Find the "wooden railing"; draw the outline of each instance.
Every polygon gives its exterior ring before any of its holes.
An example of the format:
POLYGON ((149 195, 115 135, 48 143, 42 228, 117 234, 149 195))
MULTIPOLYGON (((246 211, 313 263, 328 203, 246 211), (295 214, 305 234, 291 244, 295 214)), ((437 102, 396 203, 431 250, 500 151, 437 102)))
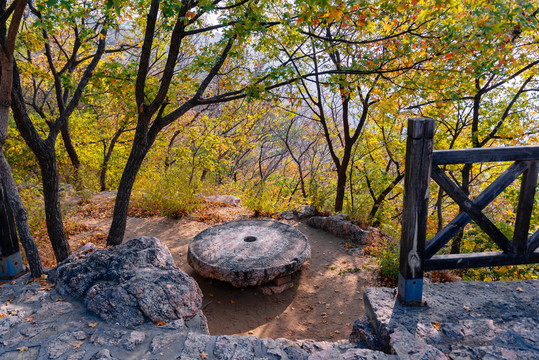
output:
POLYGON ((408 133, 406 153, 405 176, 398 287, 398 297, 405 305, 420 305, 422 301, 423 271, 435 270, 539 263, 539 230, 529 237, 529 228, 537 182, 539 163, 539 146, 484 148, 445 150, 433 151, 433 140, 435 128, 435 120, 426 118, 408 119, 408 133), (513 161, 511 165, 477 197, 472 200, 445 173, 439 165, 456 164, 467 164, 483 162, 500 162, 513 161), (521 175, 523 174, 512 242, 508 239, 482 211, 490 203, 521 175), (430 240, 426 241, 430 181, 431 177, 459 206, 462 211, 430 240), (434 255, 441 249, 472 220, 497 244, 502 251, 464 254, 434 255))

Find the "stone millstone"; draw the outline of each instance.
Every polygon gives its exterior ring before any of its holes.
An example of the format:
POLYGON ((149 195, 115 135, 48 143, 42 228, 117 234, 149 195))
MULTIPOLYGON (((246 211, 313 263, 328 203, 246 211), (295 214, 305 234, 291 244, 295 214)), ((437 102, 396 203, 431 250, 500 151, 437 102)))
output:
POLYGON ((189 245, 188 256, 188 263, 200 276, 216 279, 227 282, 236 287, 242 287, 259 285, 270 281, 275 278, 291 274, 297 271, 310 256, 310 246, 306 236, 291 226, 279 222, 267 220, 242 220, 227 223, 209 228, 196 235, 189 245))
POLYGON ((205 320, 201 310, 202 296, 200 289, 194 280, 175 266, 168 248, 159 239, 148 237, 141 237, 127 241, 120 245, 106 249, 98 249, 92 244, 87 244, 76 253, 49 271, 49 281, 56 283, 56 290, 64 296, 69 295, 83 299, 87 308, 105 320, 117 322, 124 326, 137 325, 149 320, 155 323, 162 321, 168 322, 179 319, 188 320, 199 314, 205 320))

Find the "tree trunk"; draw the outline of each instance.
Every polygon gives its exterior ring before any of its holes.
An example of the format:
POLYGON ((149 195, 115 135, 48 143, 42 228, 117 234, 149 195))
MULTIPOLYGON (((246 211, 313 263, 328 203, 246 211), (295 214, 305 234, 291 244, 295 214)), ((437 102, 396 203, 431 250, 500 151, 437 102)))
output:
MULTIPOLYGON (((461 170, 462 178, 461 189, 465 195, 469 196, 469 191, 471 171, 472 164, 465 164, 461 170)), ((464 229, 462 229, 454 238, 452 242, 451 247, 450 254, 460 254, 460 248, 461 244, 464 234, 464 229)), ((463 212, 463 209, 459 207, 459 211, 463 212)))
POLYGON ((135 140, 133 143, 133 147, 121 177, 115 204, 112 222, 107 240, 107 245, 118 245, 122 243, 125 232, 130 198, 135 179, 150 146, 145 147, 138 142, 135 136, 135 140))
POLYGON ((335 164, 337 168, 337 186, 335 204, 335 212, 341 212, 343 209, 344 199, 346 187, 347 174, 347 170, 350 162, 352 150, 353 143, 349 138, 349 143, 345 145, 343 157, 339 167, 339 164, 335 164))
POLYGON ((61 133, 65 148, 67 152, 73 167, 74 171, 74 178, 75 188, 79 190, 82 188, 82 185, 80 177, 80 170, 81 164, 75 148, 72 142, 69 127, 69 119, 63 125, 61 129, 61 133))
POLYGON ((384 202, 387 196, 400 182, 404 177, 404 173, 398 175, 376 198, 370 212, 368 216, 368 221, 371 222, 374 218, 376 214, 384 202))
MULTIPOLYGON (((26 5, 26 1, 24 0, 17 3, 10 22, 9 34, 6 34, 6 20, 0 24, 1 39, 0 54, 0 185, 6 189, 6 196, 14 216, 19 237, 26 254, 32 277, 40 277, 43 273, 43 268, 36 244, 31 234, 27 220, 27 214, 21 200, 9 165, 3 153, 3 147, 8 135, 10 104, 11 106, 11 98, 13 74, 13 52, 15 39, 20 21, 26 5)), ((6 1, 0 3, 1 16, 5 14, 6 6, 6 1)))
POLYGON ((334 208, 335 212, 340 212, 343 210, 343 206, 345 193, 347 173, 346 172, 347 168, 347 164, 342 164, 340 168, 337 169, 337 184, 335 204, 334 208))
MULTIPOLYGON (((28 223, 28 216, 20 198, 10 167, 3 153, 2 146, 3 141, 0 139, 0 186, 3 185, 6 190, 6 195, 10 206, 13 212, 20 241, 24 249, 29 266, 31 275, 36 278, 39 277, 43 274, 43 267, 37 246, 32 236, 28 223)), ((2 123, 2 113, 6 111, 0 107, 0 123, 2 123)))
POLYGON ((42 178, 48 180, 42 181, 43 187, 43 193, 45 206, 46 224, 49 237, 58 263, 66 259, 71 253, 70 247, 64 230, 59 193, 59 177, 57 169, 55 146, 54 141, 48 141, 44 147, 43 152, 38 155, 38 161, 40 165, 42 178))
POLYGON ((100 191, 106 191, 106 175, 108 166, 108 162, 109 162, 113 152, 114 147, 124 130, 123 126, 117 130, 110 143, 108 149, 106 149, 106 144, 104 140, 103 143, 105 148, 104 151, 104 155, 103 162, 101 166, 100 177, 100 191))

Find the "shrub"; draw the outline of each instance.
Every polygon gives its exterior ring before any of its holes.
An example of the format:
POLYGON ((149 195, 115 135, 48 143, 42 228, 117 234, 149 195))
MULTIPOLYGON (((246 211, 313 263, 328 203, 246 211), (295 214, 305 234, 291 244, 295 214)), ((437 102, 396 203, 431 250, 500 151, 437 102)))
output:
POLYGON ((196 189, 192 189, 185 185, 187 182, 184 175, 177 169, 171 169, 166 172, 156 172, 150 173, 143 177, 137 182, 132 198, 132 206, 142 211, 142 213, 149 214, 159 213, 164 216, 178 218, 190 213, 200 207, 200 202, 197 196, 193 195, 196 189))

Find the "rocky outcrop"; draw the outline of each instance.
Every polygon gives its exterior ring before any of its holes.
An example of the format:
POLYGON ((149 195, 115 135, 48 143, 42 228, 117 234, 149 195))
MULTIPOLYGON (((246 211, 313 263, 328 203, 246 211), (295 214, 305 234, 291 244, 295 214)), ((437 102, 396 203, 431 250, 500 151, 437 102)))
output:
POLYGON ((283 211, 279 214, 282 218, 287 220, 304 219, 309 218, 315 215, 316 214, 316 210, 313 206, 309 205, 300 205, 297 209, 291 210, 287 210, 283 211))
POLYGON ((309 226, 326 231, 338 237, 349 240, 358 245, 366 245, 369 233, 368 231, 363 230, 358 226, 353 224, 349 221, 344 220, 341 216, 334 216, 324 217, 316 216, 311 218, 306 222, 309 226))
POLYGON ((99 249, 89 243, 49 272, 49 281, 56 283, 56 290, 64 296, 70 295, 82 299, 87 308, 104 320, 116 322, 125 326, 142 324, 147 320, 157 323, 163 321, 168 322, 179 319, 186 320, 198 316, 205 320, 201 311, 202 297, 201 291, 194 280, 175 266, 168 248, 159 239, 148 237, 140 237, 128 241, 118 246, 105 249, 99 249))

